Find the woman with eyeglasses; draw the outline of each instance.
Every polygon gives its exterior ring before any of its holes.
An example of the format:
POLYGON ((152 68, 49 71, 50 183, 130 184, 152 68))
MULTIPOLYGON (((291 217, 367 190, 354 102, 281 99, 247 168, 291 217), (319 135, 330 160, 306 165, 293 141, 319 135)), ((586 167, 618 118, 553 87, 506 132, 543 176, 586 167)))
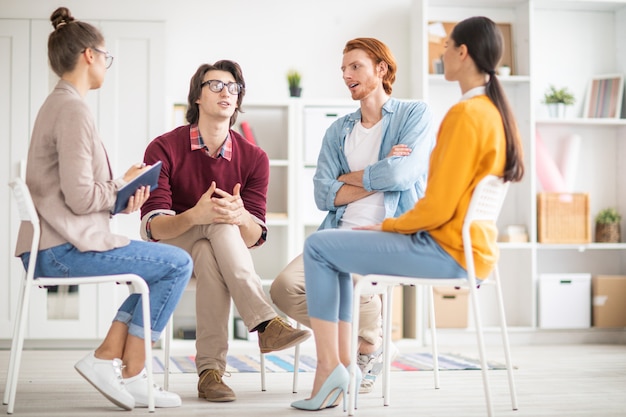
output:
MULTIPOLYGON (((54 28, 48 39, 48 56, 51 68, 61 78, 39 110, 34 126, 28 153, 26 182, 40 218, 41 228, 40 246, 35 273, 36 277, 66 277, 132 273, 144 278, 150 288, 150 301, 152 341, 157 341, 173 312, 191 276, 192 262, 188 254, 176 247, 140 241, 131 241, 125 236, 112 234, 109 222, 119 188, 148 168, 140 164, 131 167, 121 178, 113 178, 105 147, 97 132, 94 119, 84 98, 89 91, 100 88, 113 58, 106 50, 104 38, 95 26, 74 19, 67 8, 61 7, 52 12, 51 21, 54 28)), ((111 402, 126 410, 148 406, 148 387, 144 361, 153 359, 145 357, 143 320, 140 294, 131 294, 120 307, 103 342, 75 365, 76 370, 111 402)), ((30 255, 31 228, 23 224, 19 231, 16 253, 27 267, 30 255)), ((182 403, 177 394, 155 389, 155 407, 178 407, 182 403)), ((137 211, 151 194, 149 188, 141 187, 130 199, 124 213, 137 211)))

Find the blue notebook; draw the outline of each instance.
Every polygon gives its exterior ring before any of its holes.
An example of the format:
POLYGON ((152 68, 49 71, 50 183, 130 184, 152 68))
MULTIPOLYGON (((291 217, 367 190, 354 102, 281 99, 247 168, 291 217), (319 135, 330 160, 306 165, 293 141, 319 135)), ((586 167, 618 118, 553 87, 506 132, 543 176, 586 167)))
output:
POLYGON ((162 162, 158 161, 148 169, 125 185, 118 190, 117 198, 114 207, 113 214, 116 214, 124 210, 127 206, 130 197, 133 196, 138 189, 143 186, 150 186, 151 191, 158 187, 158 180, 161 170, 162 162))

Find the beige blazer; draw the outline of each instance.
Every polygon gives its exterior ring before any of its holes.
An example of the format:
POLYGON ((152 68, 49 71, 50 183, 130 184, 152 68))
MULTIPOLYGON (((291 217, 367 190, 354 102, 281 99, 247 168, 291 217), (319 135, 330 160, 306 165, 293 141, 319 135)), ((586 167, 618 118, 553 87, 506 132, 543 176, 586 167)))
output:
MULTIPOLYGON (((42 228, 40 250, 70 242, 81 251, 104 251, 127 245, 130 241, 127 237, 110 233, 110 212, 115 201, 117 190, 123 184, 123 180, 113 180, 106 151, 97 131, 90 109, 73 85, 61 79, 40 109, 35 122, 27 159, 26 181, 39 215, 42 228)), ((16 248, 16 255, 30 251, 32 229, 28 223, 21 223, 16 248)))

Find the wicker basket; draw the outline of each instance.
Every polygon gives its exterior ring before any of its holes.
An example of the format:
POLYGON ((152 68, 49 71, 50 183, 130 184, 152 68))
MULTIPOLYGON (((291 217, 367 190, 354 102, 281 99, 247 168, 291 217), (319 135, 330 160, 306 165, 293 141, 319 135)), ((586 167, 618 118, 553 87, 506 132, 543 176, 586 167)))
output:
POLYGON ((591 229, 589 207, 589 197, 587 193, 539 193, 537 197, 538 223, 538 242, 543 243, 587 243, 591 242, 591 229))

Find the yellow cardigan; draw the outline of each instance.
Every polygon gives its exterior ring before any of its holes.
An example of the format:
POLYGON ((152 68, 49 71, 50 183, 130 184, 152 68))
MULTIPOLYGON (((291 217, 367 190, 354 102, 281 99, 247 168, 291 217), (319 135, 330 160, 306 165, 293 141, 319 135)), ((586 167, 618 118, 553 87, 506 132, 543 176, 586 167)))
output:
MULTIPOLYGON (((486 95, 479 95, 458 103, 450 109, 442 122, 438 133, 436 145, 431 155, 427 186, 425 196, 417 202, 413 208, 398 218, 386 218, 382 225, 384 231, 411 234, 421 231, 426 231, 465 269, 461 231, 464 218, 474 189, 480 180, 489 174, 503 176, 506 154, 505 134, 501 117, 496 107, 486 95)), ((487 278, 498 258, 498 249, 496 243, 497 229, 493 223, 475 223, 471 229, 474 258, 477 278, 487 278)))

